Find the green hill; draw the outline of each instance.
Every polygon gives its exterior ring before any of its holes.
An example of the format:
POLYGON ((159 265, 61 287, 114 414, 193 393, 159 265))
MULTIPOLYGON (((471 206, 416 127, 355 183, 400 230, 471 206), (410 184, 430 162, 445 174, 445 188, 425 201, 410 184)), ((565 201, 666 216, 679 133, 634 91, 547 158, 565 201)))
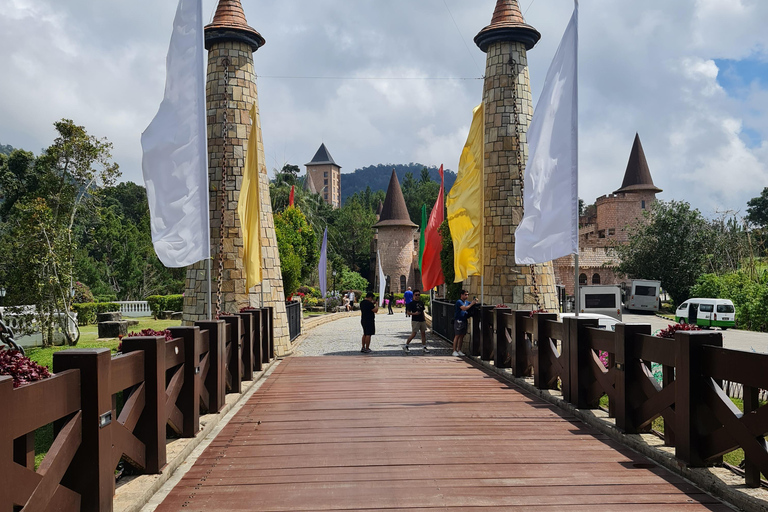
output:
MULTIPOLYGON (((369 186, 374 191, 381 190, 386 192, 393 167, 402 186, 406 173, 411 172, 416 180, 420 179, 421 172, 425 165, 418 163, 408 164, 383 164, 373 165, 358 169, 351 173, 341 173, 341 188, 342 202, 357 192, 363 192, 369 186)), ((456 179, 456 173, 450 170, 444 170, 445 185, 446 193, 449 191, 456 179)), ((439 183, 440 178, 437 167, 428 167, 431 179, 439 183)))
POLYGON ((6 145, 0 144, 0 154, 10 155, 10 154, 15 148, 9 145, 6 145))

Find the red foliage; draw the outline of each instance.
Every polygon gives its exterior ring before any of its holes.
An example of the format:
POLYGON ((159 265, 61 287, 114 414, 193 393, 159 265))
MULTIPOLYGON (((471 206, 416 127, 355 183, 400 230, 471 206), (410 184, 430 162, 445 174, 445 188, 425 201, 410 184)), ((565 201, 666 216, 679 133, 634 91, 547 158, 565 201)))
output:
POLYGON ((171 331, 167 329, 163 331, 158 331, 151 329, 143 329, 137 333, 132 331, 124 337, 145 337, 164 336, 166 341, 169 341, 175 338, 171 335, 171 331))
POLYGON ((504 304, 498 304, 494 307, 497 308, 507 308, 509 307, 504 304))
POLYGON ((535 313, 545 313, 549 312, 545 309, 543 308, 540 309, 531 311, 529 317, 533 317, 535 313))
POLYGON ((42 366, 22 355, 20 351, 14 350, 0 350, 0 375, 6 375, 13 378, 13 387, 17 388, 22 385, 41 380, 50 377, 51 373, 47 368, 42 366))
POLYGON ((250 306, 245 307, 241 308, 239 312, 242 313, 249 311, 257 310, 257 308, 250 306))
POLYGON ((675 332, 678 331, 698 331, 703 330, 696 325, 679 323, 677 324, 669 325, 668 328, 661 330, 657 335, 658 337, 665 338, 674 338, 675 332))

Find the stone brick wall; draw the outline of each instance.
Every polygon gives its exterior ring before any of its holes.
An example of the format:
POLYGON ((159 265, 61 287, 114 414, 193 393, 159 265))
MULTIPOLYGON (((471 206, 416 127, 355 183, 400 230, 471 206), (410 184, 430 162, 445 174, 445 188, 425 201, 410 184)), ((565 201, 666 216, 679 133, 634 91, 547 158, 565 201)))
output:
MULTIPOLYGON (((378 227, 377 244, 377 249, 380 256, 384 274, 389 278, 391 291, 395 293, 403 293, 409 286, 413 288, 419 287, 420 283, 415 283, 414 268, 414 234, 415 228, 404 226, 378 227), (401 276, 406 276, 406 287, 402 289, 400 281, 401 276)), ((373 290, 378 291, 378 260, 374 268, 376 277, 373 290)))
MULTIPOLYGON (((484 90, 485 118, 484 207, 484 300, 486 304, 505 304, 515 309, 529 309, 536 306, 534 290, 538 289, 540 304, 553 312, 557 306, 554 271, 551 263, 531 267, 516 265, 514 257, 514 233, 523 215, 522 184, 520 180, 518 154, 526 161, 528 152, 526 135, 533 111, 525 46, 516 42, 495 42, 488 46, 484 90), (519 134, 519 140, 515 133, 515 123, 519 134)), ((471 296, 481 297, 481 278, 472 276, 465 285, 471 296)))
MULTIPOLYGON (((290 346, 279 257, 274 227, 259 115, 252 128, 249 114, 252 104, 259 104, 253 64, 253 54, 250 45, 236 42, 217 43, 209 50, 207 77, 207 107, 212 253, 213 300, 216 301, 216 285, 219 275, 219 241, 223 244, 223 257, 221 311, 236 312, 247 306, 273 306, 275 313, 274 331, 276 352, 281 356, 290 346), (250 290, 246 289, 242 261, 243 240, 240 231, 240 221, 236 214, 244 167, 247 142, 251 129, 256 129, 261 166, 259 170, 262 233, 263 283, 250 290), (230 100, 228 107, 229 130, 225 142, 222 132, 227 96, 230 100), (225 59, 229 60, 229 92, 225 93, 225 59), (219 191, 226 190, 225 211, 222 219, 219 191), (226 178, 222 184, 222 170, 226 164, 226 178)), ((199 262, 187 270, 183 320, 186 325, 206 318, 207 283, 206 262, 199 262)))

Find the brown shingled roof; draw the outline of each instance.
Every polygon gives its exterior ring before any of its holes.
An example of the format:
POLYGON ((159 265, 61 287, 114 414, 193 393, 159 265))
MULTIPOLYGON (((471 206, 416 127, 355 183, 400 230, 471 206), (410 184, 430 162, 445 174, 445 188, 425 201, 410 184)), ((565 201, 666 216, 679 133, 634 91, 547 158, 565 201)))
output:
POLYGON ((248 25, 240 0, 219 0, 215 15, 211 24, 205 26, 206 38, 206 48, 210 50, 210 44, 224 40, 231 39, 241 40, 251 45, 254 51, 265 44, 265 40, 260 33, 248 25))
POLYGON ((387 192, 379 220, 373 227, 403 226, 416 228, 418 226, 412 222, 409 215, 402 192, 395 170, 393 169, 387 192))
POLYGON ((515 41, 525 44, 527 51, 534 47, 542 35, 533 27, 525 23, 524 19, 517 0, 498 0, 495 9, 490 26, 485 27, 475 36, 474 41, 481 50, 485 52, 490 44, 500 41, 515 41))
POLYGON ((654 185, 644 152, 637 132, 634 141, 621 188, 613 193, 619 193, 643 191, 650 191, 658 193, 663 191, 654 185))

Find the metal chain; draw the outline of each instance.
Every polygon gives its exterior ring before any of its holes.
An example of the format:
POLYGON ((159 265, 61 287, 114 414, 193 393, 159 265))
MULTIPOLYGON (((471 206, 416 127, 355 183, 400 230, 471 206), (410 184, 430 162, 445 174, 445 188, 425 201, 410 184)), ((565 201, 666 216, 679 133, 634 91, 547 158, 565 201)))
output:
POLYGON ((220 210, 221 216, 219 230, 218 261, 218 270, 216 312, 217 319, 222 310, 222 290, 224 263, 224 246, 226 202, 227 193, 226 190, 227 168, 228 161, 227 154, 228 149, 229 119, 229 67, 230 63, 228 58, 224 58, 222 64, 224 67, 224 117, 222 125, 222 153, 220 162, 221 178, 219 185, 219 192, 220 210))
MULTIPOLYGON (((513 126, 517 143, 517 161, 519 173, 520 189, 522 198, 524 190, 524 175, 522 145, 520 138, 519 127, 519 122, 517 106, 518 95, 517 97, 518 76, 516 60, 512 57, 509 61, 513 68, 513 84, 512 88, 513 94, 513 110, 512 114, 514 118, 513 126)), ((540 293, 537 281, 535 269, 535 264, 529 266, 533 287, 533 293, 537 311, 542 309, 540 299, 540 293)))

